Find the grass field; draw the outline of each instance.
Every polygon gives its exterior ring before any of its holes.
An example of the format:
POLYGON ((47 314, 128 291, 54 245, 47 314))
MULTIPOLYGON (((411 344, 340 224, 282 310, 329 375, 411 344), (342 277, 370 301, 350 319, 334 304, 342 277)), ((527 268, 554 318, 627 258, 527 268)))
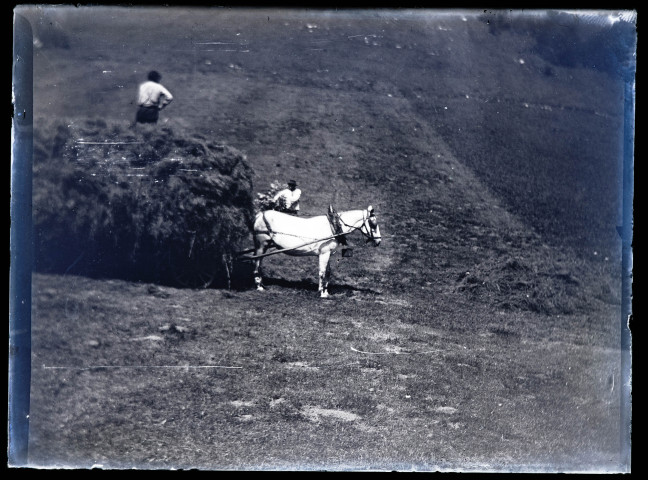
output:
MULTIPOLYGON (((584 30, 572 44, 546 46, 545 34, 555 21, 511 20, 514 29, 490 24, 488 16, 380 11, 178 10, 119 11, 81 8, 64 15, 45 10, 30 11, 33 26, 43 19, 57 19, 66 35, 70 48, 40 47, 34 53, 35 128, 48 117, 73 123, 96 117, 125 125, 133 121, 135 90, 149 69, 158 69, 176 100, 161 114, 163 124, 193 130, 242 151, 254 170, 255 191, 264 192, 272 182, 295 178, 303 189, 302 214, 321 215, 331 203, 339 210, 375 207, 384 240, 379 248, 364 247, 359 235, 352 237, 354 256, 334 258, 330 301, 317 297, 317 260, 276 256, 266 258, 267 293, 246 288, 191 290, 124 280, 35 272, 33 277, 30 463, 36 466, 135 468, 516 471, 628 471, 627 432, 621 424, 621 244, 616 227, 620 225, 624 82, 615 71, 553 56, 556 50, 573 48, 587 59, 587 44, 602 35, 584 30)), ((625 34, 609 29, 610 45, 625 34)))

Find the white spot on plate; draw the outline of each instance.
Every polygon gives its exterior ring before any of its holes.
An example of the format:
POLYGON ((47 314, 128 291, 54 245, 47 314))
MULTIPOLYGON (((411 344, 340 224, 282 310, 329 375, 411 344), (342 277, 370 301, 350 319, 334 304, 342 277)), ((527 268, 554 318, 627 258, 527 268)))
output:
POLYGON ((149 340, 154 341, 160 341, 165 340, 161 337, 156 335, 151 335, 142 337, 137 337, 130 339, 133 341, 145 341, 149 340))
POLYGON ((453 407, 445 406, 441 406, 443 407, 438 407, 434 410, 439 413, 449 414, 453 414, 457 412, 457 409, 453 407))
POLYGON ((233 406, 238 407, 250 407, 255 405, 255 402, 253 401, 249 401, 235 400, 230 402, 233 406))
POLYGON ((302 409, 302 413, 311 421, 318 422, 321 417, 331 418, 337 420, 348 422, 359 420, 361 417, 356 414, 342 410, 330 409, 326 409, 319 407, 306 407, 302 409))

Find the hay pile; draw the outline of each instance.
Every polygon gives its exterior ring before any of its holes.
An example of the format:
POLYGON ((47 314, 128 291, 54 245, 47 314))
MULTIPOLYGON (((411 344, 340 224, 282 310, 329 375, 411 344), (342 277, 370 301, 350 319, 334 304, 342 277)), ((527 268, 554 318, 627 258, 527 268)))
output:
POLYGON ((228 260, 243 245, 247 246, 253 212, 252 171, 243 155, 235 149, 215 143, 195 134, 168 127, 139 125, 131 129, 122 125, 109 125, 102 121, 89 121, 82 125, 54 122, 34 132, 33 211, 36 269, 41 271, 115 277, 196 287, 212 284, 226 285, 230 272, 228 260))
POLYGON ((258 192, 256 197, 254 200, 255 211, 260 212, 274 209, 276 206, 274 199, 275 195, 280 191, 289 187, 285 184, 283 184, 277 180, 271 182, 267 191, 263 192, 258 192))

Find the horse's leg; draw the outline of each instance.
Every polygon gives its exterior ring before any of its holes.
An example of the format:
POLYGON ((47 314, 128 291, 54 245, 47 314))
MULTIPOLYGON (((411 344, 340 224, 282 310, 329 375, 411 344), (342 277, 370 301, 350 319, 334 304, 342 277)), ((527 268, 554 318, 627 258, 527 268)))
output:
MULTIPOLYGON (((261 291, 265 290, 262 284, 262 273, 261 268, 262 258, 258 258, 253 261, 255 266, 253 274, 256 287, 257 291, 261 291)), ((269 241, 262 241, 256 238, 255 239, 255 256, 263 254, 268 250, 269 245, 269 241)))
POLYGON ((330 267, 329 263, 330 257, 330 253, 328 250, 327 252, 321 253, 319 257, 319 288, 320 296, 324 298, 328 297, 328 287, 330 272, 330 267))
MULTIPOLYGON (((253 276, 254 274, 254 280, 256 287, 257 291, 263 291, 264 289, 263 284, 262 286, 261 265, 261 260, 263 259, 256 259, 255 262, 255 266, 253 276)), ((262 252, 255 252, 255 254, 259 254, 262 252)))

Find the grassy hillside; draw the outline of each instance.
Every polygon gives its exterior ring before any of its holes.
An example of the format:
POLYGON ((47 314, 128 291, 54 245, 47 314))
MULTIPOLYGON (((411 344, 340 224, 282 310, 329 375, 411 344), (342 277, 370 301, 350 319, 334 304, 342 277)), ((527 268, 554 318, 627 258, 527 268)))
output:
MULTIPOLYGON (((567 312, 593 299, 618 302, 620 160, 622 83, 613 72, 549 61, 538 46, 550 21, 512 28, 497 27, 487 19, 457 15, 401 15, 385 11, 333 14, 252 11, 245 15, 215 8, 210 15, 184 10, 170 18, 164 10, 153 10, 148 21, 168 33, 161 48, 159 39, 139 26, 140 16, 112 17, 108 25, 94 9, 65 20, 71 48, 43 48, 37 51, 36 77, 47 78, 37 89, 36 116, 54 115, 72 119, 101 115, 115 121, 129 122, 134 114, 133 99, 137 84, 149 68, 163 70, 163 82, 177 98, 162 116, 167 125, 179 125, 241 150, 250 158, 257 192, 266 190, 271 182, 297 178, 304 192, 303 213, 322 214, 330 202, 338 209, 376 206, 389 241, 372 257, 389 288, 398 290, 431 283, 441 289, 456 288, 506 304, 553 311, 555 301, 567 312), (504 271, 508 264, 520 265, 514 277, 504 271), (403 280, 393 272, 409 272, 403 280), (128 34, 128 48, 120 39, 128 34)), ((362 277, 351 265, 342 275, 362 277)), ((291 273, 279 267, 275 275, 291 278, 291 273)))
POLYGON ((35 49, 35 129, 54 116, 73 126, 99 117, 111 124, 130 124, 135 113, 134 94, 149 69, 157 68, 176 99, 162 114, 160 127, 193 134, 244 153, 250 165, 255 194, 294 177, 303 189, 302 214, 322 215, 330 203, 339 211, 374 205, 384 239, 379 249, 365 246, 359 234, 351 237, 354 256, 335 259, 330 302, 318 298, 316 259, 271 256, 264 261, 269 291, 177 289, 114 278, 94 279, 73 275, 34 274, 32 394, 30 460, 37 465, 99 464, 109 467, 244 469, 388 469, 536 471, 625 470, 620 334, 620 245, 618 240, 623 82, 613 67, 618 44, 591 28, 570 45, 548 41, 545 19, 511 24, 508 17, 379 11, 180 10, 154 9, 142 12, 77 8, 74 15, 42 15, 41 20, 56 19, 68 38, 35 49), (591 59, 607 58, 600 69, 578 59, 592 46, 604 48, 591 59))
MULTIPOLYGON (((307 161, 322 161, 346 152, 346 160, 376 167, 402 159, 387 151, 376 151, 373 138, 385 139, 394 150, 406 152, 410 140, 422 137, 413 128, 418 123, 429 127, 448 144, 459 161, 467 165, 528 225, 554 244, 615 249, 615 227, 618 223, 623 84, 617 71, 557 58, 547 47, 547 38, 556 19, 530 21, 499 15, 463 18, 459 15, 409 15, 386 11, 331 13, 261 10, 242 15, 227 9, 213 9, 209 15, 185 10, 171 16, 162 9, 146 13, 150 23, 169 33, 162 48, 152 32, 140 27, 148 21, 136 15, 106 20, 93 9, 67 20, 70 50, 42 50, 48 60, 38 63, 51 80, 38 92, 49 101, 36 103, 43 114, 72 115, 84 113, 131 120, 135 88, 150 67, 165 71, 164 83, 176 93, 177 101, 167 113, 169 121, 182 121, 255 155, 259 187, 273 175, 286 175, 285 169, 307 168, 307 161), (407 103, 407 115, 383 120, 381 113, 407 103), (93 86, 79 91, 74 87, 83 78, 93 86), (57 62, 74 60, 75 67, 56 68, 57 62), (365 146, 366 152, 345 149, 357 144, 365 146), (323 142, 314 143, 313 135, 321 134, 323 142), (128 47, 120 40, 127 35, 128 47)), ((611 57, 617 45, 611 43, 623 35, 599 27, 596 38, 609 34, 610 44, 599 41, 589 50, 568 46, 561 49, 596 60, 605 46, 611 57)))
POLYGON ((82 277, 36 275, 35 286, 30 454, 31 465, 112 468, 250 470, 370 470, 592 472, 624 470, 620 453, 618 332, 610 320, 614 307, 595 315, 541 315, 525 312, 509 313, 462 301, 460 294, 409 296, 338 287, 330 301, 321 300, 312 290, 281 284, 260 296, 256 291, 196 290, 166 288, 114 280, 99 281, 82 277))

